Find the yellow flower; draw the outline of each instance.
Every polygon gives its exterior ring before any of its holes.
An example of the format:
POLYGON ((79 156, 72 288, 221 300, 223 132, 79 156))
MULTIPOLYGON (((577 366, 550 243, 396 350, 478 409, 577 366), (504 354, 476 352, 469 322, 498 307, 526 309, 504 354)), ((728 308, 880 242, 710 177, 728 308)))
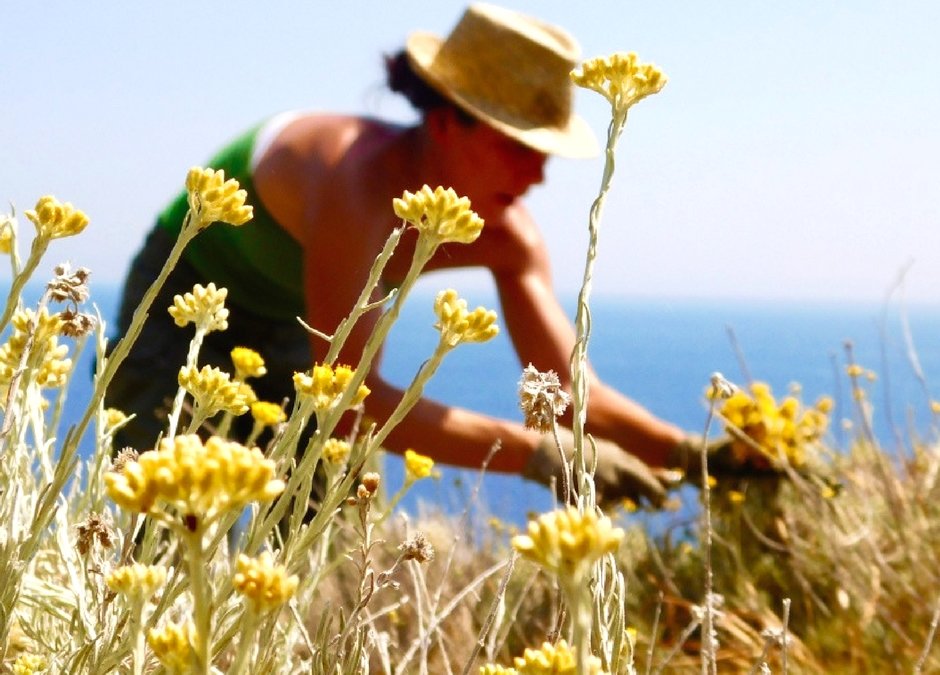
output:
POLYGON ((406 474, 406 481, 411 482, 430 476, 434 465, 434 459, 420 454, 411 449, 405 451, 404 459, 406 474))
POLYGON ((123 425, 127 420, 126 414, 121 410, 114 408, 107 408, 105 411, 105 427, 110 430, 123 425))
MULTIPOLYGON (((514 661, 516 672, 520 675, 577 675, 577 660, 573 650, 563 638, 554 645, 549 642, 544 642, 540 649, 526 648, 522 657, 515 657, 514 661)), ((600 660, 594 656, 589 657, 588 669, 586 675, 604 675, 600 660)))
POLYGON ((196 411, 209 417, 221 411, 225 411, 237 415, 243 414, 249 410, 246 393, 242 388, 242 383, 231 380, 229 374, 217 368, 205 366, 199 371, 194 367, 183 366, 180 370, 178 376, 178 383, 194 397, 196 411))
POLYGON ((54 196, 48 195, 39 199, 34 210, 25 211, 26 217, 34 223, 39 237, 49 239, 61 238, 80 234, 88 224, 88 218, 85 213, 77 209, 70 203, 61 203, 54 196))
POLYGON ((932 413, 936 414, 940 414, 940 401, 932 400, 930 403, 930 408, 932 413))
POLYGON ((593 511, 579 512, 575 506, 543 514, 536 520, 529 520, 527 534, 512 538, 512 545, 521 554, 558 576, 561 581, 569 583, 578 583, 590 566, 603 555, 616 551, 625 534, 622 529, 613 527, 609 518, 605 516, 599 516, 593 511))
POLYGON ((338 466, 344 464, 350 455, 351 447, 349 443, 341 439, 330 438, 325 443, 323 447, 322 454, 325 461, 334 466, 338 466))
POLYGON ((195 644, 196 634, 195 628, 191 620, 184 623, 167 622, 161 629, 152 629, 148 631, 147 641, 154 653, 165 668, 172 672, 190 672, 190 666, 193 653, 192 644, 195 644))
MULTIPOLYGON (((303 373, 294 373, 294 380, 295 388, 299 395, 313 397, 315 411, 326 411, 338 403, 355 375, 355 370, 346 365, 339 365, 334 369, 329 365, 314 365, 310 375, 303 373)), ((355 395, 350 402, 351 407, 361 404, 371 391, 364 385, 360 385, 355 395)))
POLYGON ((479 668, 479 675, 517 675, 518 671, 514 668, 501 666, 497 664, 487 664, 479 668))
POLYGON ((732 490, 727 493, 728 499, 730 503, 735 504, 742 504, 745 500, 745 495, 741 492, 736 490, 732 490))
POLYGON ((498 328, 495 324, 497 316, 494 311, 478 307, 472 312, 467 312, 467 304, 465 300, 458 297, 457 292, 450 288, 439 293, 435 299, 434 310, 438 318, 435 328, 441 332, 441 341, 453 348, 462 342, 485 342, 498 334, 498 328))
POLYGON ((33 342, 26 367, 33 370, 32 379, 41 387, 55 388, 65 384, 73 362, 66 358, 68 346, 58 344, 58 336, 62 330, 64 323, 59 313, 50 314, 44 307, 39 313, 27 309, 16 312, 12 318, 13 331, 8 341, 0 347, 0 386, 9 384, 20 364, 24 350, 31 334, 33 338, 33 342))
POLYGON ((249 348, 243 347, 234 347, 230 354, 235 371, 237 379, 244 380, 250 377, 261 377, 267 373, 263 357, 257 352, 249 348))
POLYGON ((615 109, 622 112, 647 96, 657 93, 665 86, 667 79, 655 65, 648 63, 639 63, 637 55, 633 52, 627 53, 619 52, 606 57, 594 58, 583 63, 580 72, 576 71, 572 73, 572 80, 579 86, 596 91, 605 97, 615 109))
POLYGON ((283 422, 286 420, 286 414, 280 405, 271 402, 261 401, 257 401, 250 404, 251 414, 255 421, 263 426, 274 426, 283 422))
POLYGON ((237 561, 238 570, 233 579, 234 588, 244 596, 255 612, 263 613, 276 609, 285 603, 294 595, 299 581, 296 575, 287 575, 286 568, 282 565, 274 565, 272 553, 265 551, 257 558, 251 558, 240 554, 237 561))
POLYGON ((142 600, 146 600, 153 596, 165 583, 167 571, 165 567, 158 565, 145 565, 136 563, 117 568, 107 576, 106 583, 111 590, 131 598, 142 600))
POLYGON ((174 305, 167 309, 177 326, 183 327, 192 321, 199 329, 209 332, 217 330, 222 331, 228 329, 227 319, 229 312, 224 305, 227 294, 227 288, 217 289, 214 283, 209 283, 206 287, 196 284, 191 292, 174 296, 174 305))
POLYGON ((13 675, 34 675, 32 674, 46 671, 48 667, 48 663, 46 659, 40 655, 28 654, 21 654, 15 660, 12 667, 12 671, 13 675))
POLYGON ((470 207, 470 199, 458 196, 452 188, 437 187, 433 192, 428 185, 424 185, 417 193, 405 191, 401 198, 393 199, 393 209, 398 217, 411 224, 419 231, 419 235, 428 239, 436 245, 448 242, 471 243, 477 239, 485 222, 470 207))
POLYGON ((853 363, 846 367, 846 371, 848 376, 853 378, 858 377, 863 375, 865 371, 860 365, 853 363))
POLYGON ((135 461, 127 461, 120 472, 109 472, 105 475, 106 489, 111 499, 127 511, 170 515, 164 509, 168 507, 175 510, 190 526, 192 519, 203 519, 208 522, 227 510, 237 510, 254 501, 271 501, 284 490, 284 482, 275 478, 275 463, 264 456, 258 448, 248 449, 240 444, 212 436, 204 445, 197 435, 182 435, 170 440, 164 439, 157 450, 144 453, 135 461))
POLYGON ((248 222, 253 216, 253 207, 245 204, 247 192, 241 189, 237 180, 233 179, 225 180, 223 170, 215 171, 210 168, 193 167, 187 175, 186 184, 190 209, 199 219, 199 228, 205 227, 214 222, 223 222, 237 226, 248 222))
POLYGON ((0 216, 0 254, 10 254, 13 246, 14 231, 14 221, 12 217, 8 216, 0 216))

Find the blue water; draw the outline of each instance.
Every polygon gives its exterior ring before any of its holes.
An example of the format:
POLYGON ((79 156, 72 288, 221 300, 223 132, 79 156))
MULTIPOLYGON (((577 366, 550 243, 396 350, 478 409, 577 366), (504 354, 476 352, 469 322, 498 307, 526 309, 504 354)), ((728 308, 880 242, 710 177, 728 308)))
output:
MULTIPOLYGON (((836 399, 830 442, 843 448, 849 437, 839 420, 853 418, 844 371, 846 340, 852 341, 856 361, 879 374, 871 389, 877 435, 886 446, 903 453, 913 430, 923 435, 930 429, 929 399, 914 376, 905 345, 902 318, 906 314, 920 364, 935 398, 940 396, 940 307, 930 307, 805 305, 801 304, 629 300, 609 298, 592 299, 593 331, 588 354, 600 376, 657 414, 691 431, 703 431, 707 413, 702 396, 712 372, 719 371, 740 384, 750 377, 769 383, 779 398, 794 381, 800 383, 804 400, 811 403, 824 393, 836 399)), ((425 392, 437 400, 512 419, 522 419, 516 404, 516 386, 521 369, 506 334, 489 343, 464 345, 451 354, 425 392)), ((437 342, 432 309, 433 293, 428 287, 410 298, 388 342, 382 373, 396 384, 405 386, 437 342)), ((528 513, 548 509, 552 502, 547 490, 512 476, 486 476, 480 502, 492 514, 519 525, 528 513)), ((430 504, 461 513, 477 480, 477 473, 442 467, 440 479, 421 481, 402 504, 413 513, 430 504)), ((81 358, 66 405, 65 424, 78 420, 90 393, 90 349, 81 358)), ((107 321, 114 317, 118 288, 93 287, 93 299, 107 321)), ((402 482, 402 468, 397 456, 387 458, 385 483, 393 492, 402 482)), ((487 292, 467 295, 470 304, 497 307, 496 298, 487 292)), ((573 317, 573 297, 568 305, 573 317)))

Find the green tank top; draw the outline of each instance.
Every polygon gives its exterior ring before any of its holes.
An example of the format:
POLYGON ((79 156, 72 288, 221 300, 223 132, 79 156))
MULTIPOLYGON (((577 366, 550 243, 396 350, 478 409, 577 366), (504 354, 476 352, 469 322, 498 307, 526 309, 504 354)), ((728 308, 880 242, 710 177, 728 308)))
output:
MULTIPOLYGON (((302 272, 302 252, 300 244, 285 230, 263 206, 253 186, 251 161, 253 148, 263 123, 246 132, 224 148, 209 161, 207 168, 224 171, 226 179, 235 178, 247 193, 246 203, 253 207, 253 219, 244 225, 237 227, 222 223, 214 223, 196 236, 183 252, 183 258, 209 281, 228 289, 228 300, 234 312, 242 308, 266 318, 293 321, 295 317, 305 315, 302 272)), ((188 209, 187 196, 184 190, 158 217, 157 225, 176 238, 188 209)))

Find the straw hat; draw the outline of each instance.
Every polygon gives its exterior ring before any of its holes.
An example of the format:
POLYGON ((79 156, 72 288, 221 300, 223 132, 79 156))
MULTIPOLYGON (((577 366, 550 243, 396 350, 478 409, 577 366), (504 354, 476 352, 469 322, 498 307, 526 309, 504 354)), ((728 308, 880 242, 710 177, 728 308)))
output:
POLYGON ((572 157, 587 157, 597 153, 597 141, 585 120, 573 112, 573 87, 568 73, 577 65, 580 49, 574 38, 562 29, 517 12, 486 4, 470 5, 447 39, 425 32, 414 32, 406 41, 406 52, 416 73, 436 90, 468 113, 525 145, 546 153, 572 157))

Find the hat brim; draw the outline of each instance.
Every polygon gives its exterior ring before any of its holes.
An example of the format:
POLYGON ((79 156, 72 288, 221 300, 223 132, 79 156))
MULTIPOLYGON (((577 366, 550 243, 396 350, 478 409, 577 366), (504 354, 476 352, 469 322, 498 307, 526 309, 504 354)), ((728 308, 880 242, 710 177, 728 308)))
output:
POLYGON ((564 127, 535 126, 522 128, 502 121, 485 108, 485 102, 471 100, 433 69, 433 62, 443 42, 442 38, 431 33, 415 32, 407 38, 405 50, 416 73, 437 91, 472 116, 527 146, 544 153, 573 158, 585 158, 597 155, 598 147, 596 137, 587 122, 577 114, 572 114, 564 127))

